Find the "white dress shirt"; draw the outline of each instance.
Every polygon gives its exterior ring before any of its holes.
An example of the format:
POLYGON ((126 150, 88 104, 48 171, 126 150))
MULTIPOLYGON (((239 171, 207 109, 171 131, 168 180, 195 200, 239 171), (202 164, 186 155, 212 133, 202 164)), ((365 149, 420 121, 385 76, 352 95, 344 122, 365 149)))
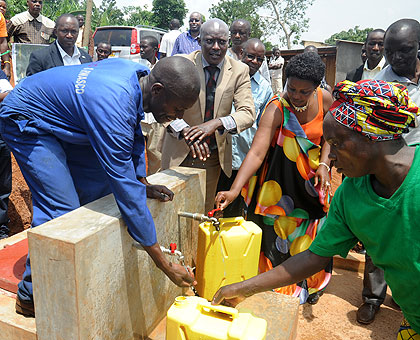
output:
POLYGON ((81 54, 79 50, 75 44, 74 48, 73 55, 71 56, 67 54, 68 53, 64 51, 58 42, 57 40, 56 42, 57 46, 63 61, 64 66, 76 65, 80 65, 81 63, 79 57, 80 59, 81 54))

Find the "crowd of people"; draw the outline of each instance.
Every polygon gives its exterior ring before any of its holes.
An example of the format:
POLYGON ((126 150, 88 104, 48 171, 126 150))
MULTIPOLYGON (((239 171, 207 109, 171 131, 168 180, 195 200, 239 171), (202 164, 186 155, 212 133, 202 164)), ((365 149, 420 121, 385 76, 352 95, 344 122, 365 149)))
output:
MULTIPOLYGON (((194 276, 183 267, 169 263, 160 250, 153 221, 146 204, 146 196, 165 202, 173 199, 173 193, 164 186, 148 184, 146 176, 175 165, 206 169, 205 211, 220 207, 226 216, 243 216, 259 225, 263 231, 259 275, 243 282, 223 287, 216 294, 212 302, 234 305, 246 297, 268 289, 298 297, 301 303, 317 304, 332 277, 332 255, 345 256, 360 240, 366 252, 366 263, 362 293, 363 303, 357 311, 357 322, 371 324, 384 299, 388 283, 405 317, 398 333, 398 339, 420 339, 420 297, 410 286, 420 278, 420 241, 415 218, 420 212, 415 203, 417 198, 420 132, 418 127, 420 98, 419 22, 412 19, 400 19, 385 30, 376 29, 369 32, 362 50, 362 65, 347 74, 347 80, 340 82, 333 88, 325 82, 325 66, 314 45, 284 62, 279 48, 273 48, 269 61, 263 42, 251 35, 251 23, 240 18, 228 24, 219 19, 204 20, 199 12, 190 13, 188 31, 181 34, 179 20, 173 19, 161 42, 151 35, 140 38, 140 63, 109 57, 113 48, 107 41, 96 45, 97 56, 93 60, 93 41, 88 42, 88 51, 81 47, 81 32, 84 28, 84 17, 62 14, 55 23, 41 15, 42 1, 28 0, 28 11, 15 15, 7 24, 3 16, 4 0, 0 2, 0 53, 7 45, 7 39, 22 43, 48 43, 53 36, 55 41, 31 54, 25 78, 13 89, 8 80, 10 69, 8 53, 2 55, 3 70, 0 74, 0 185, 0 237, 7 237, 7 203, 11 186, 10 151, 14 154, 33 196, 33 228, 107 194, 113 193, 130 235, 143 246, 158 267, 177 285, 187 287, 195 284, 194 276), (331 170, 333 166, 346 177, 331 200, 331 170)), ((35 316, 29 254, 25 272, 18 286, 16 311, 27 316, 35 316)))

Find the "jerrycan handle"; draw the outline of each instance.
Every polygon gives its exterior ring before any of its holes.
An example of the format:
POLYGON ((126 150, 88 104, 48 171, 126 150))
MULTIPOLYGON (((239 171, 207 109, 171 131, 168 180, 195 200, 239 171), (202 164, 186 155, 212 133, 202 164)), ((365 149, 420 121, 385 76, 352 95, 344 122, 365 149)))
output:
POLYGON ((229 317, 233 319, 232 320, 236 318, 238 314, 238 310, 234 308, 220 305, 216 305, 206 304, 199 303, 196 307, 200 309, 200 311, 206 311, 212 313, 219 313, 224 314, 225 317, 229 317))

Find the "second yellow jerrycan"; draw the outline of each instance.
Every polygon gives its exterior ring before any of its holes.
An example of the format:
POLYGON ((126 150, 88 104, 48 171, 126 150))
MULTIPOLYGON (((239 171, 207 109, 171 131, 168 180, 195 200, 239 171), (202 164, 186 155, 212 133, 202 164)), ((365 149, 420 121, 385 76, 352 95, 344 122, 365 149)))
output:
POLYGON ((166 328, 166 340, 264 340, 266 337, 267 324, 266 320, 256 317, 249 313, 239 313, 237 309, 223 306, 212 306, 210 302, 200 297, 190 296, 188 297, 180 296, 175 299, 175 303, 171 306, 167 313, 166 328))
POLYGON ((250 221, 246 221, 241 217, 234 218, 220 218, 220 231, 217 231, 211 222, 204 222, 199 225, 196 272, 196 276, 197 284, 196 289, 200 297, 210 300, 219 288, 226 285, 246 280, 258 274, 258 267, 261 244, 262 230, 254 223, 250 221))

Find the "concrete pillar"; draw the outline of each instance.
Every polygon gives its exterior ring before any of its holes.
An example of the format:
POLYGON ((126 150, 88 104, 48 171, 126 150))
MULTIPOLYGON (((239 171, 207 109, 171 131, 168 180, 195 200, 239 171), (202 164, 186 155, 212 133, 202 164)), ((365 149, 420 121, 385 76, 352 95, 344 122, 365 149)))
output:
MULTIPOLYGON (((106 340, 116 339, 120 340, 137 339, 147 336, 163 317, 176 296, 182 294, 182 290, 174 285, 154 264, 144 250, 139 250, 133 246, 133 239, 129 236, 113 196, 110 195, 51 221, 28 232, 33 277, 37 335, 38 340, 84 340, 89 339, 106 340)), ((186 262, 191 265, 194 261, 196 250, 197 223, 177 216, 178 211, 200 212, 204 211, 205 189, 205 170, 186 168, 174 168, 148 177, 149 182, 165 185, 175 193, 174 201, 165 203, 149 199, 148 204, 156 225, 159 244, 169 247, 170 243, 175 242, 186 257, 186 262)))

